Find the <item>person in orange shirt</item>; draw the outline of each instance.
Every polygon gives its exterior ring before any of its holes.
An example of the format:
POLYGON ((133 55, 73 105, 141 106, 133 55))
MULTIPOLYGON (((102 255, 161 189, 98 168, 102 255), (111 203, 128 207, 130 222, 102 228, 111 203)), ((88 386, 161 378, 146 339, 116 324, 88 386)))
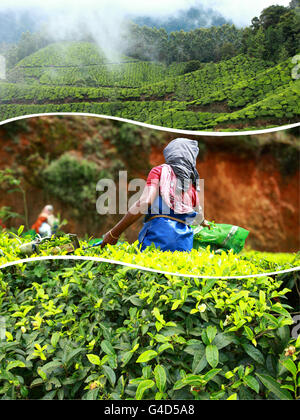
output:
POLYGON ((32 226, 32 229, 36 231, 36 233, 42 236, 43 237, 50 237, 55 231, 57 227, 57 220, 54 215, 54 210, 52 205, 46 205, 43 209, 41 213, 39 215, 36 221, 32 226))

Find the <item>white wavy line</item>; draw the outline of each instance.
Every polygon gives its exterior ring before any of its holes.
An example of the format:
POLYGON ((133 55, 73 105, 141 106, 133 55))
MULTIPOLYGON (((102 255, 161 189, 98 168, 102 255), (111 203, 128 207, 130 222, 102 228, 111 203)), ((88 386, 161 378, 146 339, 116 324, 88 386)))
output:
POLYGON ((239 131, 229 132, 225 131, 215 132, 199 131, 187 130, 175 129, 164 127, 157 126, 119 117, 88 113, 68 112, 59 112, 55 113, 42 113, 20 116, 5 120, 0 122, 0 126, 8 123, 23 119, 32 118, 43 116, 71 116, 75 115, 77 116, 94 117, 106 119, 110 119, 122 122, 129 123, 141 126, 146 128, 180 134, 191 135, 219 136, 233 136, 263 134, 270 133, 278 131, 286 130, 300 126, 300 122, 288 125, 276 127, 265 129, 260 130, 260 129, 249 131, 239 131))
MULTIPOLYGON (((20 116, 5 120, 0 122, 0 126, 12 122, 19 120, 45 116, 74 116, 72 115, 80 116, 101 118, 105 119, 105 118, 122 122, 135 124, 147 128, 175 133, 190 135, 223 136, 234 136, 270 133, 281 130, 287 130, 299 126, 300 123, 291 124, 289 125, 262 130, 234 132, 216 132, 194 131, 174 129, 152 125, 118 117, 95 114, 71 112, 60 112, 56 113, 43 113, 20 116)), ((153 269, 119 261, 93 257, 73 256, 46 256, 44 257, 29 258, 7 263, 1 266, 0 269, 15 265, 31 262, 46 260, 77 260, 101 262, 105 262, 129 267, 146 271, 175 276, 192 278, 213 279, 241 279, 263 277, 287 273, 300 270, 300 266, 285 270, 267 273, 249 275, 245 276, 204 276, 176 273, 153 269)))
POLYGON ((267 273, 254 274, 245 276, 203 276, 170 272, 148 268, 129 263, 101 258, 94 257, 76 256, 42 256, 44 257, 39 257, 23 259, 12 262, 7 263, 1 266, 0 265, 0 270, 15 265, 32 262, 47 260, 75 260, 88 261, 101 262, 115 264, 137 269, 144 271, 152 272, 167 275, 181 277, 193 278, 206 279, 219 279, 223 280, 238 279, 257 278, 262 277, 269 277, 275 275, 284 274, 289 272, 300 271, 300 266, 295 267, 290 269, 278 271, 267 273))

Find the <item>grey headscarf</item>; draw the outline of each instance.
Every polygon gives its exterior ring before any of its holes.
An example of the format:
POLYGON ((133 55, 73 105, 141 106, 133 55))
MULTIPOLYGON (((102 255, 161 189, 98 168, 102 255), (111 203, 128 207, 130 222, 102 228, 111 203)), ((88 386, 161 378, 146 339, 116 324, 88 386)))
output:
POLYGON ((199 179, 199 175, 196 168, 196 160, 199 153, 198 141, 181 138, 177 138, 169 143, 164 150, 164 157, 167 164, 171 166, 175 174, 177 179, 180 181, 178 186, 180 190, 185 191, 189 189, 191 182, 196 186, 199 179))

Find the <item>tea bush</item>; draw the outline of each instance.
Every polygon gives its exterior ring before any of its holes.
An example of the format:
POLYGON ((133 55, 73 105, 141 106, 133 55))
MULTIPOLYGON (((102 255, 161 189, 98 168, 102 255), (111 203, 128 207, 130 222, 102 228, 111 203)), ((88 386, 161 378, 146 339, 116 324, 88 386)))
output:
POLYGON ((293 323, 286 299, 287 290, 278 278, 265 277, 240 280, 196 279, 158 274, 107 263, 64 261, 31 262, 6 268, 0 272, 0 318, 2 322, 0 345, 0 394, 3 399, 155 399, 159 400, 178 399, 192 400, 257 399, 299 399, 300 340, 291 339, 290 327, 293 323))
POLYGON ((295 65, 290 58, 276 65, 270 62, 243 54, 217 63, 202 63, 200 69, 185 74, 186 63, 174 63, 169 66, 160 63, 132 60, 127 57, 121 58, 118 63, 107 63, 97 52, 94 46, 75 44, 68 46, 68 54, 61 56, 61 50, 55 51, 51 45, 31 56, 27 57, 9 72, 7 82, 0 82, 0 118, 4 120, 12 117, 43 113, 74 112, 113 116, 164 127, 189 130, 234 130, 254 127, 254 129, 293 123, 298 121, 299 113, 299 81, 293 79, 292 70, 295 65))
POLYGON ((57 43, 49 45, 33 54, 26 57, 17 64, 8 74, 8 80, 14 82, 25 82, 29 84, 55 85, 72 86, 108 86, 113 87, 122 86, 133 87, 140 86, 146 83, 154 83, 162 80, 168 77, 181 74, 186 65, 185 63, 178 63, 168 66, 162 63, 141 61, 133 58, 124 56, 113 59, 108 59, 99 49, 95 44, 87 42, 69 42, 65 43, 57 43))
MULTIPOLYGON (((80 247, 71 254, 78 257, 92 257, 99 258, 109 261, 120 262, 154 270, 183 275, 224 277, 229 276, 244 276, 268 273, 294 269, 300 270, 300 253, 287 253, 281 254, 263 253, 256 251, 244 251, 240 254, 235 254, 231 251, 227 253, 223 252, 220 254, 211 251, 209 247, 199 251, 194 249, 190 252, 162 252, 153 246, 147 248, 147 252, 141 252, 138 247, 138 243, 129 244, 128 242, 119 243, 115 246, 108 245, 103 250, 99 247, 84 249, 92 244, 96 240, 89 242, 84 240, 80 240, 80 247)), ((0 234, 0 267, 7 263, 16 261, 25 257, 20 252, 20 246, 31 241, 31 236, 26 234, 22 236, 23 226, 19 230, 19 236, 3 230, 0 234)), ((40 245, 40 253, 30 257, 58 255, 62 256, 67 254, 66 250, 57 248, 69 241, 67 236, 63 235, 40 245)))

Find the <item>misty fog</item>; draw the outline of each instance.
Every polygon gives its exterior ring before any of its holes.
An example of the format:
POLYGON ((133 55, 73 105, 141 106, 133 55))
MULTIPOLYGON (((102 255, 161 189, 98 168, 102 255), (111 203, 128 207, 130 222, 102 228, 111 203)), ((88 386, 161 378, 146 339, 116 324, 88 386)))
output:
MULTIPOLYGON (((16 0, 12 3, 7 0, 0 0, 0 13, 13 12, 16 17, 16 21, 22 27, 22 14, 26 13, 26 19, 31 22, 31 31, 42 30, 49 40, 56 42, 62 40, 79 40, 89 35, 98 45, 110 61, 115 61, 125 51, 129 41, 126 26, 129 20, 140 19, 148 18, 157 19, 161 26, 172 19, 177 19, 180 25, 181 16, 193 7, 198 8, 198 19, 195 24, 199 24, 203 27, 208 27, 213 24, 219 19, 220 24, 227 23, 233 23, 238 27, 246 26, 250 24, 252 18, 260 14, 262 9, 273 4, 275 0, 254 0, 243 2, 236 0, 105 0, 65 0, 63 4, 60 0, 53 0, 49 2, 44 2, 37 0, 16 0)), ((290 0, 279 0, 275 3, 287 6, 290 0)))

